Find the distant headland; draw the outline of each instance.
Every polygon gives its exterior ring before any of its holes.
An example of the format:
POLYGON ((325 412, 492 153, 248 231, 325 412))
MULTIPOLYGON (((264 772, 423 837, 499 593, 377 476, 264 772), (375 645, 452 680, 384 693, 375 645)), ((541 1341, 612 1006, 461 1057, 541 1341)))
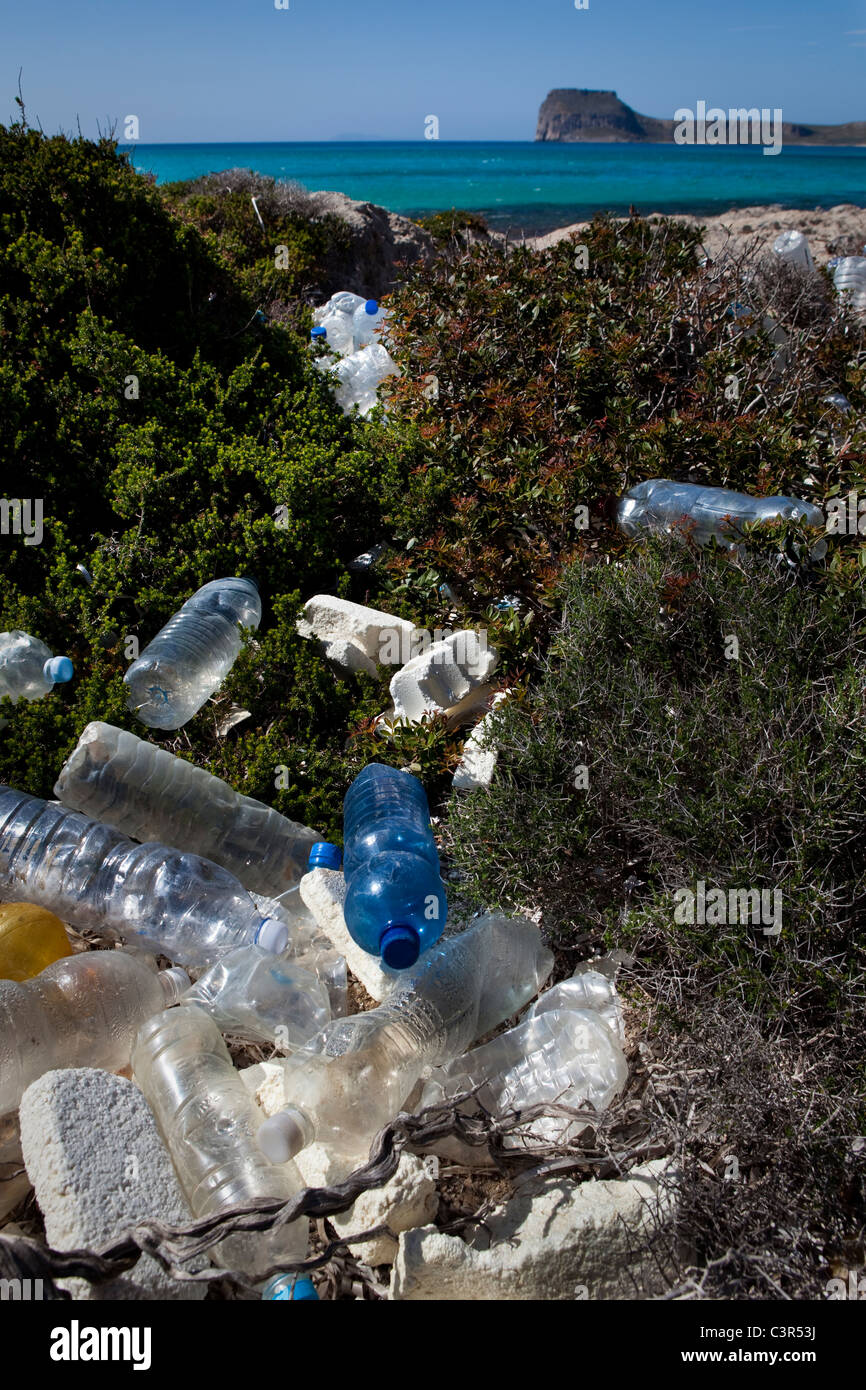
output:
MULTIPOLYGON (((540 107, 535 141, 562 142, 642 142, 668 143, 673 141, 678 121, 647 116, 636 112, 619 98, 615 91, 580 89, 553 89, 540 107)), ((835 125, 813 125, 781 121, 781 134, 785 143, 797 144, 853 146, 866 144, 866 121, 856 121, 835 125)), ((745 110, 740 119, 745 120, 745 110)))

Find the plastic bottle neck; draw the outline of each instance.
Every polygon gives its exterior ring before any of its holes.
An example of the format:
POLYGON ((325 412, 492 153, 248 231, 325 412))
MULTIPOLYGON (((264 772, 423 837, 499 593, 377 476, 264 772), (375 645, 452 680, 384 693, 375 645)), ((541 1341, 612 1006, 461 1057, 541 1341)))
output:
POLYGON ((159 972, 158 976, 165 998, 165 1008, 170 1007, 178 1003, 181 997, 191 986, 191 981, 186 971, 178 967, 172 967, 166 970, 159 972))

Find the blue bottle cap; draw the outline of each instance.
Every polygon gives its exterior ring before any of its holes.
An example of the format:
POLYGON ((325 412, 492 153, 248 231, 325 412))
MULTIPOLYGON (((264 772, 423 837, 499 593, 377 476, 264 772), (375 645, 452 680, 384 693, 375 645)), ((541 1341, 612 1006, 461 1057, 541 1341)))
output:
POLYGON ((292 1274, 278 1275, 268 1283, 262 1293, 262 1299, 272 1301, 320 1301, 314 1285, 311 1279, 307 1277, 299 1277, 295 1280, 292 1274))
POLYGON ((322 325, 312 328, 310 337, 316 339, 327 338, 327 329, 322 325))
POLYGON ((311 871, 316 868, 322 868, 336 870, 340 869, 342 857, 340 849, 335 845, 329 842, 317 842, 311 848, 308 860, 308 870, 311 871))
POLYGON ((72 679, 74 672, 73 662, 67 657, 63 656, 57 656, 46 661, 43 670, 46 677, 54 683, 65 683, 72 679))
POLYGON ((411 926, 404 924, 397 924, 386 929, 380 940, 380 953, 384 962, 389 968, 397 970, 407 969, 416 963, 420 954, 420 941, 417 933, 411 926))
POLYGON ((373 299, 371 299, 365 302, 365 312, 369 315, 375 315, 379 310, 379 305, 377 301, 373 299))

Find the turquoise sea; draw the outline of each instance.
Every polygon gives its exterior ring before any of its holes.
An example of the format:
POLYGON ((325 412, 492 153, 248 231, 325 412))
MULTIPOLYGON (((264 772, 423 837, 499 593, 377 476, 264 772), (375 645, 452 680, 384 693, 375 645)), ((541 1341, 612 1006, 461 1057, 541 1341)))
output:
POLYGON ((234 167, 247 167, 276 178, 296 181, 310 189, 333 189, 410 216, 453 207, 480 210, 496 228, 536 233, 585 218, 600 208, 623 214, 632 204, 641 212, 689 212, 706 215, 737 207, 775 203, 790 207, 828 207, 845 202, 866 206, 866 147, 784 147, 778 155, 764 155, 760 147, 533 143, 529 142, 418 142, 275 143, 124 145, 137 169, 152 172, 161 183, 234 167))

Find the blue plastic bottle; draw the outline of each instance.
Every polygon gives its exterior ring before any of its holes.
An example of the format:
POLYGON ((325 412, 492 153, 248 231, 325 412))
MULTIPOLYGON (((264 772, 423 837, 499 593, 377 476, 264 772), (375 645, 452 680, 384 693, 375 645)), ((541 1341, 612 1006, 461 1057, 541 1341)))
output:
MULTIPOLYGON (((441 936, 447 913, 447 902, 441 878, 439 859, 430 826, 429 808, 422 784, 411 774, 372 762, 355 778, 344 799, 344 872, 348 890, 344 910, 346 925, 354 940, 365 950, 380 957, 393 969, 407 969, 441 936)), ((328 861, 328 852, 317 845, 310 853, 311 866, 337 867, 328 861)))

